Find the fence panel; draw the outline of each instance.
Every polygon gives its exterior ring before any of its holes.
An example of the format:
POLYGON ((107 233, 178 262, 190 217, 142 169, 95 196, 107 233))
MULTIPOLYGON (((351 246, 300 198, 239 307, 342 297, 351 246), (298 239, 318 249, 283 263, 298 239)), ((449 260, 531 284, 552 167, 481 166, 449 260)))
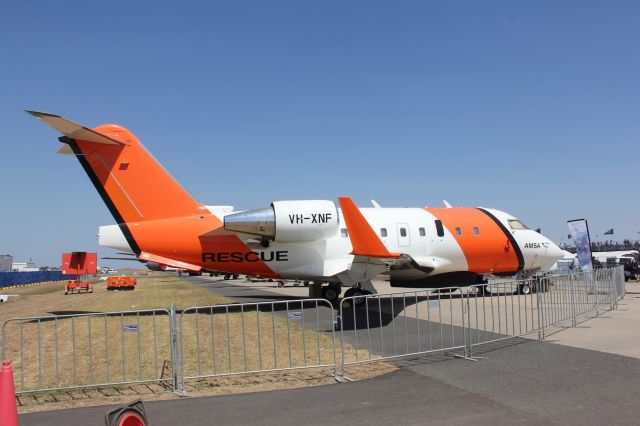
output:
POLYGON ((444 288, 436 290, 426 290, 345 298, 341 301, 339 309, 342 371, 349 365, 374 360, 394 358, 408 355, 453 349, 464 347, 465 336, 462 291, 458 288, 444 288))
POLYGON ((238 374, 252 372, 335 366, 335 344, 334 315, 332 305, 324 299, 304 299, 300 300, 192 307, 184 310, 180 316, 180 361, 182 369, 182 384, 189 379, 238 374))
POLYGON ((13 360, 14 375, 17 394, 35 391, 92 387, 106 385, 162 381, 171 379, 172 362, 169 335, 169 311, 161 309, 130 312, 125 311, 104 313, 17 318, 6 321, 2 329, 2 356, 13 360))
POLYGON ((499 282, 488 285, 474 285, 465 290, 468 305, 467 314, 467 326, 470 346, 522 335, 538 330, 541 324, 541 317, 538 312, 539 302, 538 293, 544 291, 544 284, 534 279, 499 282))

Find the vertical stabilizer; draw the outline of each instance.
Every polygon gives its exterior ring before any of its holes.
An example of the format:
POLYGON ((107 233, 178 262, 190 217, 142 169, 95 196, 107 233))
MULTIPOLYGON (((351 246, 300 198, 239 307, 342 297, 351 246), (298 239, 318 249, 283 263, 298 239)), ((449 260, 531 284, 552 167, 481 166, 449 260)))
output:
POLYGON ((78 159, 117 222, 122 223, 139 222, 210 213, 203 206, 192 198, 175 180, 145 149, 135 135, 122 126, 111 124, 107 124, 91 129, 56 115, 31 111, 26 111, 65 135, 59 139, 65 144, 63 152, 72 152, 78 159))

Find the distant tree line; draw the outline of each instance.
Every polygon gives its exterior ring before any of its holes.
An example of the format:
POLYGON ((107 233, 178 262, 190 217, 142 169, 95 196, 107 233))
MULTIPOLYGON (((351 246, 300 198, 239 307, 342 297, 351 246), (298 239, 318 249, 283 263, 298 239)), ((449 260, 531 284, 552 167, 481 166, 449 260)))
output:
MULTIPOLYGON (((621 242, 612 241, 612 240, 601 242, 591 242, 591 249, 593 252, 612 251, 621 251, 636 250, 640 250, 640 240, 633 241, 626 239, 621 242)), ((576 252, 575 246, 570 246, 564 243, 561 248, 568 251, 572 253, 576 252)))

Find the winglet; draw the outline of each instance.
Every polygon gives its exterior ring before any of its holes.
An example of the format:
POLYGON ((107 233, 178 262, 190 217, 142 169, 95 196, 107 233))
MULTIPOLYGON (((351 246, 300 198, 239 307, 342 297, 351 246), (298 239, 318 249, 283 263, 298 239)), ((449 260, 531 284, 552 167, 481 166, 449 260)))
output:
POLYGON ((339 202, 353 248, 351 254, 359 256, 377 257, 384 258, 391 258, 400 257, 399 253, 389 252, 381 240, 376 234, 358 208, 350 197, 338 197, 339 202))

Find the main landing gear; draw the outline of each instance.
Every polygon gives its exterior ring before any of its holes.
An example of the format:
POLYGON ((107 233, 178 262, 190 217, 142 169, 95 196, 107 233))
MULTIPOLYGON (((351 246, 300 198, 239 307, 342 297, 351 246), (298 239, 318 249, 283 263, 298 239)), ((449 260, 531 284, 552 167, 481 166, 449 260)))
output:
POLYGON ((348 289, 345 293, 344 297, 346 298, 353 297, 353 304, 356 306, 361 306, 365 304, 365 296, 373 294, 369 291, 358 287, 353 287, 348 289))
MULTIPOLYGON (((326 286, 322 287, 322 297, 332 303, 337 308, 342 289, 342 285, 339 283, 330 283, 326 286)), ((345 291, 343 298, 352 298, 354 306, 362 306, 365 302, 365 296, 373 294, 371 291, 357 287, 351 287, 345 291)))
POLYGON ((342 289, 341 283, 330 283, 326 286, 322 287, 322 298, 328 300, 332 305, 337 306, 342 289))

